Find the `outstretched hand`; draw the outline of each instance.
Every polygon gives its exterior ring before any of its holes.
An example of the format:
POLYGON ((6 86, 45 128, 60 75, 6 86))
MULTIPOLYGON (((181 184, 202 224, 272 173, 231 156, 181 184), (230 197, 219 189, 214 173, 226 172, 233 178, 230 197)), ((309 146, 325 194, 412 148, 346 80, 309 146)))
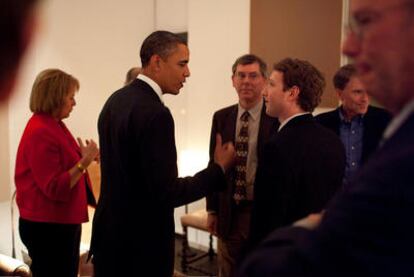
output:
POLYGON ((216 144, 214 154, 214 161, 222 167, 224 171, 228 170, 234 163, 235 162, 236 154, 234 146, 232 142, 228 142, 224 144, 222 144, 222 138, 219 132, 216 136, 216 144))
POLYGON ((323 214, 324 213, 323 211, 320 213, 316 213, 310 214, 306 217, 299 220, 293 223, 293 226, 300 227, 307 229, 312 230, 318 227, 320 224, 322 220, 323 214))

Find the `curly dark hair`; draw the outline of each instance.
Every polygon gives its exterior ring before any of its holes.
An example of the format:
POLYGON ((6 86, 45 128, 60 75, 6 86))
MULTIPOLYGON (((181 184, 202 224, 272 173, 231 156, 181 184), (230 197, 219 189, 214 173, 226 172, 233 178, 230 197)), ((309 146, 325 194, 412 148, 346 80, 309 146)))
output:
POLYGON ((299 94, 298 101, 299 106, 306 112, 313 112, 314 108, 321 102, 321 97, 325 87, 325 80, 323 75, 317 68, 307 61, 298 59, 286 58, 273 65, 273 70, 283 73, 284 90, 290 89, 294 86, 298 87, 300 92, 299 94))

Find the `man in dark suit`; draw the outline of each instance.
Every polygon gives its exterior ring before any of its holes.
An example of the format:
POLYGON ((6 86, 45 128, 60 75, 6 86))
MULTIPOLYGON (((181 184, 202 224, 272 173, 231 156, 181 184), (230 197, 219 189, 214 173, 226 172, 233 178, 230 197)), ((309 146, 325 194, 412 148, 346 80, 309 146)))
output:
POLYGON ((257 163, 260 158, 263 145, 272 132, 276 132, 278 124, 277 120, 266 115, 263 100, 262 93, 266 80, 266 65, 262 59, 252 54, 247 54, 238 58, 232 66, 232 82, 238 96, 239 103, 222 109, 214 113, 211 133, 210 146, 210 161, 214 161, 215 138, 218 133, 222 135, 223 141, 230 141, 236 144, 236 149, 241 138, 239 134, 242 129, 242 115, 248 111, 248 136, 246 140, 248 144, 248 150, 246 154, 246 170, 243 175, 243 185, 246 189, 246 198, 239 201, 235 198, 236 188, 240 173, 237 169, 241 165, 237 165, 226 172, 226 177, 228 185, 224 191, 215 193, 207 198, 208 224, 210 231, 218 236, 218 262, 219 276, 235 276, 235 263, 238 258, 247 238, 250 224, 250 217, 253 198, 253 185, 255 178, 257 163))
POLYGON ((346 163, 344 179, 344 184, 347 184, 351 178, 374 150, 376 149, 384 131, 392 116, 386 110, 369 105, 369 97, 365 88, 361 81, 356 74, 356 69, 354 65, 348 64, 340 68, 334 76, 333 81, 338 97, 341 101, 342 105, 333 111, 323 113, 315 117, 317 121, 326 127, 334 131, 340 138, 345 147, 346 155, 346 163))
POLYGON ((266 114, 279 118, 280 126, 278 131, 265 146, 263 158, 259 162, 256 182, 254 188, 255 201, 253 207, 249 243, 252 248, 274 229, 287 225, 313 212, 318 212, 322 210, 341 184, 345 165, 345 156, 342 144, 338 137, 331 131, 316 123, 311 114, 314 108, 319 104, 325 84, 322 74, 309 62, 296 59, 287 58, 274 65, 273 70, 264 91, 264 95, 266 103, 266 114))
POLYGON ((414 240, 414 225, 412 218, 414 211, 414 144, 414 84, 412 76, 414 69, 414 57, 412 53, 414 42, 414 1, 398 0, 351 0, 350 11, 352 26, 343 44, 343 52, 354 60, 358 75, 370 94, 375 99, 395 116, 386 129, 379 147, 362 167, 350 184, 336 195, 321 218, 315 221, 315 216, 306 218, 294 227, 289 227, 272 233, 258 249, 247 258, 240 271, 241 276, 414 276, 413 258, 414 240))
POLYGON ((98 125, 100 142, 102 179, 100 199, 94 218, 91 248, 96 277, 105 276, 172 276, 174 261, 174 208, 201 198, 214 191, 225 188, 224 170, 230 166, 235 156, 234 148, 231 143, 222 145, 220 136, 218 136, 214 162, 193 177, 177 178, 176 152, 174 134, 174 123, 171 113, 161 100, 164 93, 177 94, 190 74, 188 66, 189 51, 184 41, 176 35, 165 31, 157 31, 148 36, 143 42, 140 54, 143 71, 135 81, 111 95, 105 104, 100 115, 98 125))

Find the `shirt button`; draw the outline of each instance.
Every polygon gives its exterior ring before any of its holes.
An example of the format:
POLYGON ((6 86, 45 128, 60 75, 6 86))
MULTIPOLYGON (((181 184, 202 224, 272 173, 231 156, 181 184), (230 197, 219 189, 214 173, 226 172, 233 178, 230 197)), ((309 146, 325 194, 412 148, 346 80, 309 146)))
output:
POLYGON ((353 146, 350 147, 352 148, 350 149, 355 150, 355 147, 353 146))
POLYGON ((353 134, 355 134, 355 131, 353 130, 350 132, 353 134))
POLYGON ((354 166, 355 166, 355 162, 352 162, 351 165, 354 166))

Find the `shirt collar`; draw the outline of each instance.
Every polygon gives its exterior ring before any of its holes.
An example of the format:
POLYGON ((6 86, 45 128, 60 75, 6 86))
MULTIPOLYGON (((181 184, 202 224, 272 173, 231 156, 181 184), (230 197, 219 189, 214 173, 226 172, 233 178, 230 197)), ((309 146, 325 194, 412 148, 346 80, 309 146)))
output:
POLYGON ((255 106, 248 110, 243 109, 239 103, 238 106, 238 111, 237 118, 239 119, 245 111, 248 111, 250 116, 253 121, 255 121, 260 118, 260 116, 262 109, 263 105, 263 101, 259 101, 255 106))
POLYGON ((407 105, 406 104, 399 114, 395 116, 385 130, 383 136, 383 141, 388 140, 391 136, 395 134, 396 132, 401 126, 408 118, 410 114, 414 112, 414 100, 410 101, 407 105))
POLYGON ((142 74, 139 74, 137 77, 137 79, 139 79, 145 82, 146 83, 155 91, 159 98, 162 103, 164 103, 162 95, 162 91, 159 85, 153 80, 147 76, 142 74))
POLYGON ((308 112, 304 112, 302 113, 298 113, 288 118, 283 122, 282 121, 278 129, 278 132, 291 120, 296 117, 301 116, 307 114, 311 114, 308 112))

